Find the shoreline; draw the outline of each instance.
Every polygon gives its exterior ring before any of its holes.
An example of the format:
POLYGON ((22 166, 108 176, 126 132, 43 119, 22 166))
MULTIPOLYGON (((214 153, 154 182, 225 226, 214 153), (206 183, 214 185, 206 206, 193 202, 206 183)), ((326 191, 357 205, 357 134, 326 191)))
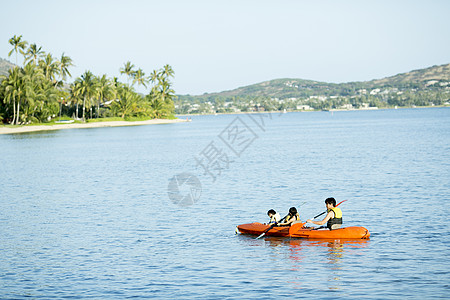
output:
MULTIPOLYGON (((178 118, 174 119, 154 119, 142 121, 110 121, 87 123, 64 123, 48 125, 21 125, 14 127, 8 127, 8 125, 0 125, 0 135, 7 134, 17 134, 34 132, 59 130, 64 129, 74 129, 112 127, 138 126, 145 125, 172 124, 192 121, 189 116, 223 115, 244 114, 276 113, 284 113, 281 111, 254 111, 250 112, 239 112, 219 113, 197 114, 178 114, 178 116, 187 117, 189 119, 182 119, 178 118)), ((381 108, 371 109, 342 109, 320 110, 296 111, 288 111, 285 113, 300 112, 327 112, 358 111, 363 111, 392 110, 396 108, 386 107, 381 108)), ((396 109, 402 109, 439 108, 450 107, 447 105, 441 105, 439 106, 429 106, 407 107, 399 107, 396 109)))
POLYGON ((83 123, 77 123, 63 124, 65 123, 50 125, 29 125, 17 127, 12 127, 0 126, 0 134, 16 134, 33 132, 44 131, 48 131, 66 129, 76 129, 91 128, 114 127, 134 126, 147 125, 166 124, 170 124, 184 122, 189 122, 186 120, 176 118, 178 119, 154 119, 142 121, 107 121, 103 122, 83 123))
POLYGON ((443 108, 450 107, 449 105, 437 105, 433 106, 427 106, 405 107, 396 107, 398 108, 390 107, 376 107, 372 108, 344 109, 340 109, 318 110, 287 110, 286 112, 280 111, 260 111, 238 112, 232 112, 210 113, 200 113, 186 114, 178 113, 175 115, 184 117, 197 116, 231 115, 248 114, 276 113, 280 114, 298 112, 298 113, 321 112, 327 112, 358 111, 366 111, 389 110, 411 109, 432 108, 443 108))

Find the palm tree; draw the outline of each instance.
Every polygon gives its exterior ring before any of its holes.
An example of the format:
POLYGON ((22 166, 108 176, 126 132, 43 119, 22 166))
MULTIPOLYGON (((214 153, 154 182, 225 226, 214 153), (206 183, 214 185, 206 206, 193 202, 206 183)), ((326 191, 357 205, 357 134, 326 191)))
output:
POLYGON ((83 114, 82 116, 84 122, 85 120, 86 103, 90 105, 88 106, 92 106, 92 98, 95 94, 97 85, 95 76, 90 71, 86 71, 81 77, 75 80, 75 84, 79 86, 76 87, 77 91, 78 89, 77 93, 83 97, 83 114))
POLYGON ((164 102, 159 99, 161 98, 155 97, 150 97, 149 104, 153 112, 153 117, 158 118, 162 117, 164 113, 164 107, 165 109, 164 102))
POLYGON ((11 124, 18 124, 19 120, 20 112, 20 102, 23 96, 24 92, 23 79, 23 75, 20 68, 16 66, 8 71, 8 77, 2 81, 2 85, 5 91, 5 96, 4 100, 8 103, 12 102, 13 106, 13 118, 11 124), (16 101, 17 103, 17 112, 16 109, 16 101))
POLYGON ((121 118, 125 118, 127 115, 131 115, 139 109, 139 103, 142 101, 141 96, 132 91, 129 87, 125 87, 118 91, 119 97, 118 101, 113 102, 111 108, 115 114, 120 114, 121 118))
POLYGON ((171 66, 167 64, 166 64, 161 71, 162 75, 167 79, 174 76, 174 72, 171 66))
POLYGON ((175 97, 175 92, 171 87, 171 83, 164 79, 163 78, 160 82, 159 89, 159 93, 161 98, 165 103, 170 104, 170 102, 172 102, 174 95, 175 97))
POLYGON ((119 81, 117 77, 113 77, 112 79, 112 83, 111 81, 113 87, 115 90, 116 91, 120 88, 124 87, 124 84, 119 81))
POLYGON ((51 88, 47 88, 45 85, 45 77, 43 74, 41 69, 37 67, 33 64, 29 63, 23 69, 24 91, 25 91, 24 95, 23 116, 24 122, 30 119, 35 120, 35 114, 38 110, 42 112, 44 105, 49 99, 52 93, 51 88))
POLYGON ((64 55, 64 53, 63 53, 59 62, 59 73, 61 77, 62 80, 66 80, 67 74, 70 78, 71 76, 71 75, 68 68, 72 66, 73 66, 73 64, 72 59, 68 56, 64 55))
POLYGON ((18 36, 18 38, 15 34, 13 37, 9 39, 9 43, 13 46, 13 49, 8 53, 8 57, 10 57, 14 51, 15 53, 16 51, 16 65, 18 64, 17 61, 17 55, 19 51, 22 54, 24 54, 24 49, 26 48, 27 42, 23 40, 22 39, 22 35, 18 36))
POLYGON ((9 104, 6 108, 4 118, 12 119, 11 124, 27 123, 29 122, 40 121, 57 112, 58 107, 56 100, 56 90, 54 86, 50 81, 46 79, 41 68, 36 66, 32 63, 28 63, 23 68, 15 67, 9 70, 9 74, 1 83, 1 90, 3 101, 9 104))
POLYGON ((150 81, 154 84, 156 84, 159 79, 160 76, 158 71, 155 70, 154 69, 150 75, 150 81))
POLYGON ((80 93, 80 83, 76 81, 77 82, 72 83, 70 87, 70 101, 76 105, 76 114, 75 119, 78 119, 79 114, 78 111, 79 104, 82 103, 82 99, 83 100, 80 93))
POLYGON ((105 74, 101 77, 97 77, 97 81, 96 94, 98 99, 97 102, 97 119, 99 116, 100 103, 105 101, 106 99, 110 99, 114 97, 115 95, 115 89, 112 83, 106 76, 106 74, 105 74))
POLYGON ((2 89, 4 93, 4 97, 3 102, 9 104, 12 102, 13 106, 13 118, 10 124, 15 124, 16 114, 15 98, 16 99, 14 92, 15 86, 13 78, 17 77, 18 67, 14 67, 8 71, 8 76, 4 76, 4 78, 1 83, 2 89))
POLYGON ((145 74, 142 69, 139 68, 134 74, 134 77, 132 85, 133 85, 136 83, 139 85, 144 85, 142 86, 147 87, 148 80, 145 76, 145 74))
POLYGON ((57 114, 59 109, 58 99, 60 99, 59 94, 60 91, 56 89, 52 83, 47 80, 42 80, 43 87, 40 93, 36 95, 37 103, 40 107, 38 111, 39 115, 39 120, 44 121, 50 116, 57 114))
POLYGON ((150 76, 150 80, 153 84, 150 94, 146 98, 148 103, 153 111, 154 116, 158 118, 163 116, 167 116, 173 113, 174 107, 173 99, 175 95, 175 91, 171 88, 171 84, 169 80, 170 77, 173 77, 174 72, 171 66, 167 64, 162 69, 153 71, 150 76))
POLYGON ((44 60, 39 60, 39 64, 43 71, 46 78, 56 84, 56 82, 55 75, 59 74, 59 62, 55 60, 54 60, 53 56, 49 53, 45 56, 44 60))
POLYGON ((30 45, 26 53, 25 62, 25 63, 32 59, 35 66, 37 64, 38 58, 42 57, 45 53, 46 52, 42 51, 42 47, 38 47, 35 43, 30 45))
POLYGON ((134 77, 135 71, 133 69, 135 66, 129 61, 125 63, 123 68, 120 69, 120 74, 126 74, 128 77, 127 82, 129 86, 129 79, 133 77, 134 77))

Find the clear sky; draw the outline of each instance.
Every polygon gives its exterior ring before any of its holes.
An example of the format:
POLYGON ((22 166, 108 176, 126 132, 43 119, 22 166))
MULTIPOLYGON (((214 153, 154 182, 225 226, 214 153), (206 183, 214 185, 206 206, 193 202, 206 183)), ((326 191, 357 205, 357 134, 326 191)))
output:
MULTIPOLYGON (((364 1, 313 0, 309 1, 293 0, 163 0, 154 1, 68 0, 64 1, 36 0, 25 1, 21 0, 0 2, 2 10, 0 21, 0 57, 6 58, 11 48, 8 41, 14 34, 22 35, 26 41, 40 45, 47 51, 58 57, 64 52, 72 58, 76 66, 71 69, 73 76, 79 76, 87 69, 98 75, 119 76, 119 70, 128 60, 148 73, 169 63, 175 71, 174 88, 178 94, 199 94, 222 91, 277 78, 297 78, 339 83, 344 82, 369 80, 436 65, 450 63, 450 0, 432 0, 416 1, 412 0, 364 1)), ((9 60, 16 61, 14 55, 9 60)))

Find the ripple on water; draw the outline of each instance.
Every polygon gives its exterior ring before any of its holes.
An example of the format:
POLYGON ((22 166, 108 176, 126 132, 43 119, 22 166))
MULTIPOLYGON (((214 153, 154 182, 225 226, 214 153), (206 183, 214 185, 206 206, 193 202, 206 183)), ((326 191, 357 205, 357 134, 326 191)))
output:
MULTIPOLYGON (((450 275, 449 247, 450 231, 445 225, 450 208, 445 202, 449 195, 450 167, 449 137, 450 129, 449 109, 284 114, 278 118, 267 119, 265 131, 257 131, 258 137, 239 157, 234 156, 228 168, 214 181, 201 169, 195 167, 195 157, 213 140, 228 149, 215 138, 237 116, 197 116, 190 124, 64 131, 25 136, 0 136, 2 194, 7 196, 0 204, 0 293, 5 299, 30 298, 91 298, 100 299, 149 298, 215 299, 332 298, 413 299, 448 298, 450 275), (233 234, 236 225, 254 221, 265 222, 267 209, 274 208, 284 216, 292 205, 298 208, 302 219, 310 218, 324 210, 323 200, 330 196, 349 201, 342 204, 345 224, 364 226, 371 231, 371 241, 312 241, 297 239, 261 238, 233 234), (176 174, 187 171, 195 173, 202 184, 202 196, 194 206, 179 208, 167 196, 168 180, 176 174)), ((254 125, 247 115, 241 115, 242 120, 254 125)))

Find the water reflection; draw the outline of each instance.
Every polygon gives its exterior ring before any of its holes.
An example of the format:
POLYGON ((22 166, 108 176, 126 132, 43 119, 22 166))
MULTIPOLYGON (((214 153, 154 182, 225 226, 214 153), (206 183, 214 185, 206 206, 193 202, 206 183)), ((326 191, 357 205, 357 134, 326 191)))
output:
POLYGON ((297 289, 307 288, 307 284, 305 274, 307 273, 326 281, 326 288, 330 290, 339 290, 342 274, 346 271, 344 262, 346 258, 350 259, 355 255, 359 255, 358 250, 365 248, 369 246, 370 240, 315 240, 299 239, 276 237, 267 237, 263 240, 257 240, 253 237, 245 236, 241 236, 242 240, 250 245, 266 247, 271 250, 271 255, 276 255, 282 260, 287 261, 290 266, 290 271, 296 272, 295 277, 289 276, 288 282, 297 289), (318 268, 324 270, 323 274, 316 274, 318 268))
MULTIPOLYGON (((300 263, 297 267, 299 270, 312 267, 302 264, 303 257, 319 254, 319 259, 324 262, 322 264, 326 274, 327 289, 332 290, 341 290, 340 284, 342 273, 346 270, 343 270, 343 263, 346 257, 352 255, 352 249, 365 248, 369 242, 368 240, 313 240, 291 239, 285 242, 289 245, 290 257, 296 264, 300 263), (323 255, 326 259, 323 260, 323 255)), ((294 283, 297 288, 302 282, 300 277, 298 282, 294 283)))
MULTIPOLYGON (((318 247, 326 247, 332 252, 336 251, 340 252, 345 248, 365 248, 371 240, 365 240, 361 239, 355 240, 340 239, 330 240, 323 240, 305 239, 297 238, 275 237, 264 237, 265 244, 263 245, 275 247, 284 246, 288 246, 292 248, 298 248, 303 246, 318 247)), ((249 236, 245 236, 246 238, 257 241, 254 237, 249 236)))
POLYGON ((12 134, 8 134, 7 136, 12 139, 38 139, 47 138, 51 137, 52 138, 60 135, 59 130, 41 130, 43 131, 27 132, 21 132, 12 134))

